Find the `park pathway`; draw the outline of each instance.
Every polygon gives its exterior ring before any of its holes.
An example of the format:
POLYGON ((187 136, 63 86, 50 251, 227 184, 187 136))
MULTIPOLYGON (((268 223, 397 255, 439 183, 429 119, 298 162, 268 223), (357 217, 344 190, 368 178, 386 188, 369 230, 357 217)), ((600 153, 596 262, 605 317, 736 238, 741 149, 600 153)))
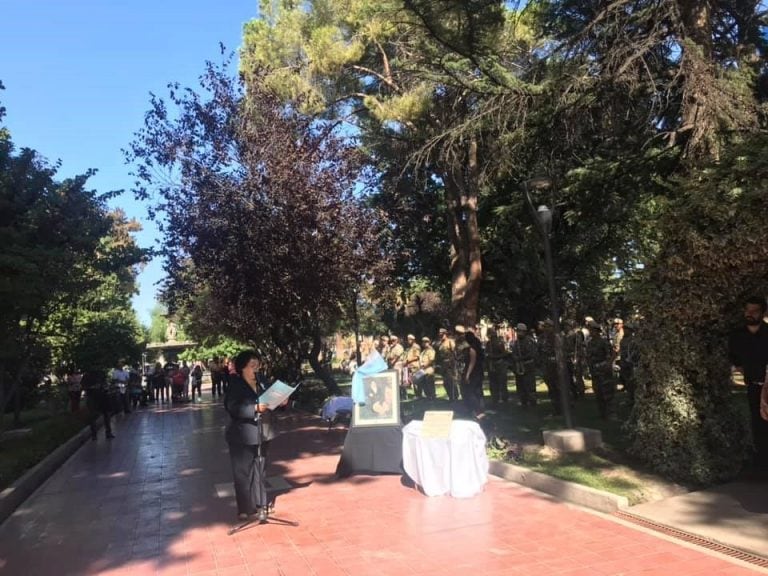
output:
POLYGON ((472 499, 429 498, 405 486, 398 476, 356 476, 339 482, 333 477, 345 431, 340 428, 329 431, 316 418, 298 413, 282 417, 284 434, 275 441, 270 470, 274 487, 288 489, 278 497, 276 515, 301 523, 296 527, 273 524, 251 527, 228 537, 235 514, 228 457, 222 431, 226 418, 221 405, 208 401, 202 404, 144 409, 121 419, 114 428, 118 438, 87 443, 0 527, 0 575, 38 576, 143 575, 186 576, 435 575, 626 576, 655 575, 746 576, 768 572, 569 505, 494 478, 482 494, 472 499))

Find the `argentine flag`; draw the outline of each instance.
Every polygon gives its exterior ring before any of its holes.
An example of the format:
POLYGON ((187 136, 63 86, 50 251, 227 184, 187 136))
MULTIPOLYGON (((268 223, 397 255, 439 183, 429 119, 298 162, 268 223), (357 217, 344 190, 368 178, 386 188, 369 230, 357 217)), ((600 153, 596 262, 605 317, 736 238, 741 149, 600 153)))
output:
POLYGON ((354 404, 365 404, 365 396, 363 388, 363 377, 375 374, 387 370, 388 366, 387 363, 377 350, 373 349, 364 363, 355 370, 352 379, 351 394, 354 404))

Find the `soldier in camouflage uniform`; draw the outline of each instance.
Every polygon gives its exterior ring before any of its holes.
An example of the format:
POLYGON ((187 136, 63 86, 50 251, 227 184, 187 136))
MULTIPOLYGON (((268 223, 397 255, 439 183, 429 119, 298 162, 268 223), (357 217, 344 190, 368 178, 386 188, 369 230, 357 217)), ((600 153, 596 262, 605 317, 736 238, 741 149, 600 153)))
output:
POLYGON ((558 369, 555 352, 555 337, 554 326, 551 320, 547 320, 540 323, 539 356, 541 363, 544 381, 547 387, 549 398, 555 414, 558 415, 562 413, 561 399, 558 374, 558 369))
POLYGON ((602 418, 612 418, 614 414, 614 401, 616 386, 613 376, 613 349, 610 342, 603 336, 599 324, 593 320, 586 325, 590 331, 590 337, 587 343, 586 350, 587 362, 592 379, 592 387, 597 401, 599 413, 602 418))
POLYGON ((389 345, 386 358, 389 369, 399 370, 402 369, 403 364, 404 348, 402 344, 400 344, 399 339, 396 335, 391 335, 389 341, 389 345))
POLYGON ((447 329, 439 328, 439 342, 436 354, 436 364, 442 376, 444 385, 448 399, 453 401, 458 399, 458 380, 456 360, 456 345, 454 340, 449 335, 447 329))
POLYGON ((584 380, 586 344, 584 334, 576 325, 574 321, 568 321, 568 331, 564 339, 564 343, 566 362, 572 397, 576 399, 582 398, 585 393, 585 384, 584 380))
POLYGON ((490 338, 486 350, 486 358, 488 362, 488 369, 491 398, 491 403, 507 402, 509 398, 509 393, 507 385, 507 351, 505 343, 501 335, 502 327, 497 325, 496 330, 490 331, 490 338))
POLYGON ((512 345, 511 352, 512 366, 515 376, 517 393, 521 407, 536 406, 536 368, 538 349, 534 340, 529 336, 526 324, 520 323, 516 327, 517 338, 512 345))
POLYGON ((404 357, 404 379, 413 385, 415 395, 418 399, 423 396, 423 392, 421 382, 412 381, 413 374, 419 370, 419 366, 421 349, 414 335, 408 334, 406 338, 407 346, 404 357))
POLYGON ((408 382, 402 378, 403 366, 404 349, 397 336, 393 334, 390 338, 388 353, 386 358, 389 368, 397 371, 400 375, 400 399, 407 399, 407 390, 408 382))
POLYGON ((464 395, 465 387, 464 377, 466 373, 468 354, 467 350, 469 345, 465 339, 465 328, 461 325, 454 327, 454 332, 456 372, 456 386, 458 391, 457 398, 461 397, 464 402, 468 401, 464 395), (457 327, 462 331, 455 331, 457 327))
POLYGON ((390 339, 388 335, 381 335, 378 344, 376 345, 376 349, 385 361, 388 359, 390 344, 390 339))
POLYGON ((634 369, 638 359, 638 352, 634 332, 634 326, 629 325, 625 325, 623 337, 620 342, 619 358, 620 376, 623 388, 628 392, 630 403, 634 403, 636 385, 635 380, 634 369))
POLYGON ((436 399, 435 384, 435 366, 436 352, 432 345, 430 338, 426 336, 422 338, 422 346, 419 363, 420 369, 424 374, 422 381, 422 388, 427 399, 432 400, 436 399))

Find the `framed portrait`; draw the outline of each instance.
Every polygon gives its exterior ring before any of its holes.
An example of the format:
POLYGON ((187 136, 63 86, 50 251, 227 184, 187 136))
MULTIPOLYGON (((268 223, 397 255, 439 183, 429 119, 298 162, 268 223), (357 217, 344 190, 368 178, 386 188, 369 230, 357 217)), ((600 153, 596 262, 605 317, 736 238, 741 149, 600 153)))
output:
POLYGON ((373 426, 400 425, 399 371, 391 370, 363 377, 363 389, 366 401, 364 405, 355 404, 353 410, 352 426, 373 426))

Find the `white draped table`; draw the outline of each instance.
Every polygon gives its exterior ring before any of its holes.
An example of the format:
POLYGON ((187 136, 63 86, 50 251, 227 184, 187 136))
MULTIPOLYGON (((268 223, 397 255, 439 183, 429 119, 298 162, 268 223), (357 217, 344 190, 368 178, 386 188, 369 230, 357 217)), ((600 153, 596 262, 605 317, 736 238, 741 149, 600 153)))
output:
POLYGON ((487 479, 489 465, 485 449, 486 438, 481 428, 475 421, 454 420, 451 424, 450 438, 425 438, 421 436, 422 421, 412 421, 403 428, 403 467, 408 476, 429 496, 437 496, 447 494, 459 498, 469 498, 481 492, 487 479))

